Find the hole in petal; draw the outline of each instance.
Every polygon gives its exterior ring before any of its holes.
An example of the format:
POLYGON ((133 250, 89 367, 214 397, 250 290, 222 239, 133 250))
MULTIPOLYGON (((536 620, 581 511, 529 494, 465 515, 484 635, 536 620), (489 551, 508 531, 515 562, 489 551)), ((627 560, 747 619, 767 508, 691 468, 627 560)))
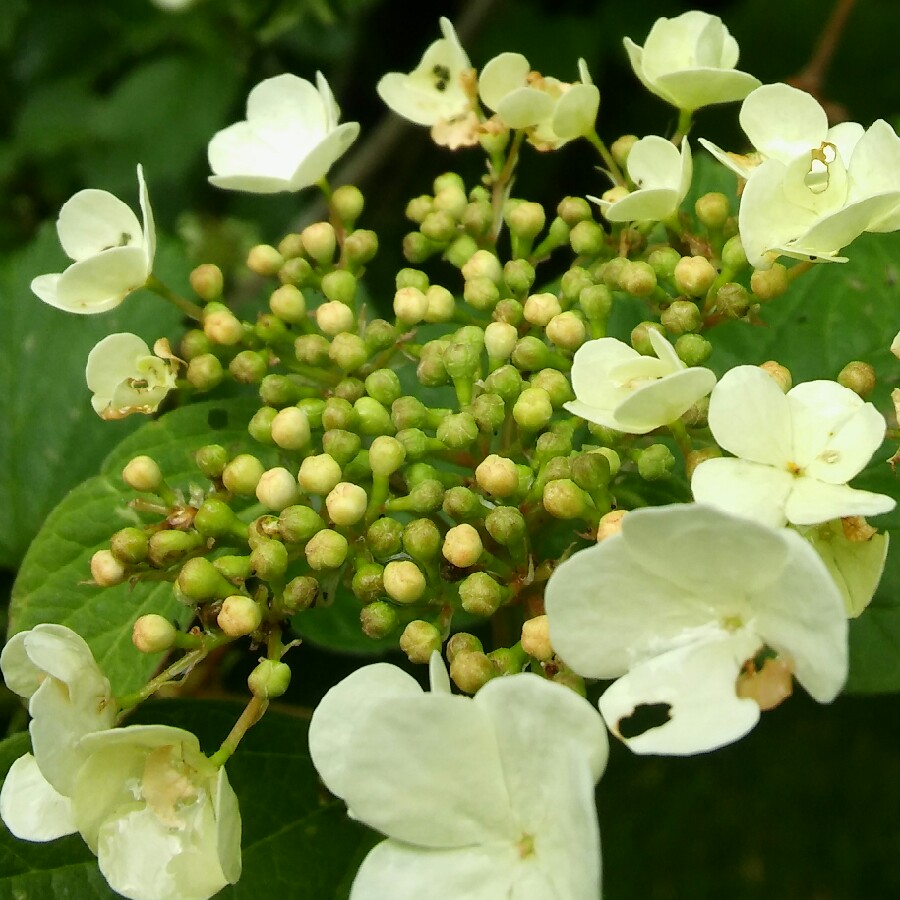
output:
POLYGON ((630 715, 619 719, 617 726, 617 730, 622 737, 628 739, 637 737, 654 728, 662 726, 671 719, 671 705, 667 703, 655 703, 653 704, 641 704, 635 707, 630 715))

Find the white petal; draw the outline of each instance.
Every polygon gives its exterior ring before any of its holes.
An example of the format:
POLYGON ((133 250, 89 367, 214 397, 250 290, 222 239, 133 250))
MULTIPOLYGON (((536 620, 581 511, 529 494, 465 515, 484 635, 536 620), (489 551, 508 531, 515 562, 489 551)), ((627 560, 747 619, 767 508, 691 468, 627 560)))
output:
POLYGON ((881 225, 892 217, 900 205, 900 190, 892 193, 875 196, 848 205, 827 216, 822 217, 792 243, 787 246, 809 256, 835 254, 866 231, 876 231, 883 230, 881 225))
POLYGON ((528 59, 519 53, 504 52, 490 60, 482 69, 479 75, 479 93, 482 100, 489 108, 496 111, 499 104, 507 94, 524 85, 531 67, 528 59))
POLYGON ((721 22, 717 18, 701 11, 691 11, 670 19, 663 17, 656 20, 649 33, 644 45, 644 69, 649 79, 656 81, 661 74, 691 68, 696 65, 696 48, 702 32, 708 27, 711 21, 721 22))
POLYGON ((138 164, 137 169, 137 174, 139 186, 139 200, 142 212, 143 222, 143 242, 146 259, 146 265, 148 273, 152 270, 156 247, 156 232, 155 223, 149 198, 149 194, 144 177, 142 165, 138 164))
POLYGON ((430 691, 433 693, 439 693, 448 694, 452 693, 451 685, 448 670, 439 652, 434 650, 429 661, 429 669, 430 691))
POLYGON ((811 525, 846 516, 870 516, 889 512, 897 506, 894 499, 885 495, 854 489, 844 484, 831 484, 808 477, 797 477, 785 507, 785 512, 789 523, 800 525, 811 525))
POLYGON ((144 286, 149 274, 144 247, 131 246, 114 248, 80 262, 73 263, 59 278, 57 285, 57 307, 72 312, 83 314, 93 314, 106 311, 120 304, 128 294, 144 286))
POLYGON ((785 506, 793 488, 795 479, 788 471, 743 459, 717 458, 701 462, 694 471, 691 481, 691 489, 695 500, 773 527, 781 527, 786 523, 785 506))
POLYGON ((623 363, 640 359, 640 354, 628 345, 614 338, 602 338, 586 342, 575 352, 571 374, 573 390, 579 400, 589 405, 604 407, 613 402, 615 395, 609 381, 609 373, 615 367, 623 363))
POLYGON ((315 710, 309 728, 308 741, 312 761, 329 790, 338 797, 345 797, 347 777, 353 777, 347 770, 346 756, 360 715, 374 702, 394 697, 401 698, 422 693, 416 680, 395 666, 383 663, 376 663, 359 669, 330 689, 315 710))
POLYGON ((328 134, 317 146, 313 147, 300 163, 290 179, 290 190, 295 191, 314 184, 324 176, 339 157, 345 152, 358 136, 360 128, 359 123, 344 123, 328 134))
POLYGON ((854 122, 841 122, 829 128, 825 140, 835 145, 842 160, 846 163, 851 160, 857 145, 865 133, 861 124, 854 122))
POLYGON ((296 154, 286 154, 281 147, 266 140, 247 122, 239 122, 218 132, 210 141, 208 147, 208 160, 214 175, 209 178, 210 183, 220 187, 271 192, 288 189, 286 185, 297 164, 296 154), (266 191, 256 188, 234 186, 249 179, 249 183, 270 187, 266 191))
POLYGON ((249 92, 247 103, 247 121, 264 137, 282 137, 315 135, 318 139, 325 135, 328 115, 320 93, 311 82, 289 73, 285 73, 262 81, 249 92))
POLYGON ((604 217, 610 222, 651 221, 661 221, 669 218, 678 210, 680 199, 677 191, 669 189, 645 189, 635 191, 608 206, 601 204, 604 217))
POLYGON ((625 426, 624 430, 634 433, 644 433, 652 428, 674 422, 695 403, 712 391, 716 383, 715 375, 711 370, 698 367, 685 369, 638 388, 614 410, 614 417, 625 426), (640 428, 641 432, 633 432, 633 428, 640 428))
POLYGON ((650 82, 644 72, 643 65, 643 48, 636 44, 629 38, 624 37, 623 43, 628 54, 631 65, 634 72, 646 89, 674 105, 674 99, 657 89, 655 85, 650 82))
POLYGON ((33 293, 44 302, 56 308, 59 308, 59 302, 57 289, 60 275, 60 273, 37 276, 32 281, 30 286, 33 293))
POLYGON ((512 90, 500 99, 496 106, 496 112, 505 125, 510 128, 519 129, 527 128, 537 125, 551 116, 554 111, 555 103, 552 97, 546 92, 528 86, 524 86, 512 90))
POLYGON ((895 192, 900 189, 900 139, 888 123, 879 118, 858 140, 850 157, 851 199, 853 200, 886 192, 895 192))
POLYGON ((721 378, 710 396, 709 426, 717 443, 730 453, 751 461, 782 467, 792 458, 792 429, 790 404, 772 377, 758 367, 745 365, 732 368, 721 378))
POLYGON ((600 93, 594 84, 574 84, 571 89, 559 99, 554 112, 552 126, 554 132, 564 140, 570 140, 590 133, 594 129, 600 102, 600 93))
POLYGON ((619 421, 610 409, 590 405, 578 400, 565 402, 562 407, 574 415, 586 420, 623 433, 640 434, 645 434, 659 426, 654 423, 643 427, 634 425, 630 427, 619 421))
POLYGON ((51 841, 76 831, 71 809, 71 801, 57 792, 42 775, 33 756, 27 753, 15 761, 9 769, 0 791, 0 816, 11 833, 20 839, 38 842, 51 841))
POLYGON ((117 333, 108 336, 100 341, 90 352, 87 360, 85 376, 88 388, 94 393, 106 398, 111 398, 119 384, 126 378, 136 376, 136 364, 138 359, 152 355, 149 347, 139 336, 129 333, 117 333))
POLYGON ((760 640, 744 630, 733 634, 723 631, 711 639, 675 649, 642 662, 613 684, 600 698, 599 705, 607 724, 634 752, 644 754, 689 755, 706 752, 736 741, 750 731, 759 719, 760 708, 752 699, 740 699, 736 693, 736 680, 743 663, 760 648, 760 640), (660 715, 669 715, 664 723, 633 737, 628 737, 628 720, 640 707, 660 705, 660 715))
POLYGON ((228 780, 225 769, 221 768, 217 777, 213 794, 213 808, 217 829, 216 843, 218 860, 227 883, 236 883, 240 877, 242 868, 241 849, 241 837, 242 831, 240 811, 236 795, 228 780))
POLYGON ((746 156, 726 152, 711 142, 701 137, 699 141, 704 148, 713 155, 715 159, 724 165, 739 177, 747 180, 757 166, 749 164, 746 156))
POLYGON ((11 636, 0 653, 0 666, 5 684, 13 692, 26 699, 32 696, 43 681, 43 671, 31 661, 26 649, 25 640, 30 633, 26 631, 11 636))
POLYGON ((678 191, 682 175, 682 157, 680 151, 669 141, 659 136, 651 135, 637 141, 629 153, 627 163, 628 173, 638 189, 649 188, 664 188, 678 191))
POLYGON ((742 100, 760 85, 760 80, 748 73, 700 67, 687 71, 672 72, 660 75, 655 79, 655 88, 673 97, 674 105, 683 110, 694 110, 708 105, 731 102, 742 100))
POLYGON ((61 245, 69 257, 76 261, 86 260, 112 247, 143 246, 143 236, 141 226, 132 210, 114 195, 102 190, 89 189, 80 191, 64 204, 60 211, 57 223, 57 229, 61 245))
POLYGON ((325 128, 326 132, 334 129, 337 125, 340 118, 340 109, 335 99, 329 84, 323 74, 319 70, 316 73, 316 85, 322 104, 325 116, 325 128))
POLYGON ((815 700, 828 703, 837 695, 846 680, 848 663, 847 624, 843 601, 839 591, 820 558, 806 541, 790 529, 784 529, 781 533, 790 550, 789 557, 771 585, 753 596, 752 603, 756 613, 754 627, 770 646, 793 660, 797 679, 815 700))
POLYGON ((740 124, 755 148, 766 156, 787 164, 800 155, 819 147, 826 138, 828 123, 826 113, 815 99, 809 94, 786 84, 777 83, 762 86, 753 91, 745 100, 740 111, 740 124))

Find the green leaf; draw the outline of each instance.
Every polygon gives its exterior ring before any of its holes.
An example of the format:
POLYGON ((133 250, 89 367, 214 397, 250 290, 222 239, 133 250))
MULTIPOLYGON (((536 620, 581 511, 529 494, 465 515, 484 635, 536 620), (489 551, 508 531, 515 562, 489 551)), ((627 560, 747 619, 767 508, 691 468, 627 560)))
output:
POLYGON ((254 404, 244 401, 230 400, 189 405, 148 423, 120 443, 104 462, 101 473, 76 488, 54 509, 28 551, 14 586, 10 615, 10 633, 26 630, 41 622, 55 622, 69 626, 86 639, 117 695, 142 687, 159 663, 159 655, 141 655, 131 644, 132 623, 138 616, 152 612, 185 622, 191 613, 174 599, 171 584, 165 581, 139 582, 132 588, 128 583, 104 590, 88 583, 90 555, 107 545, 113 531, 131 524, 142 524, 138 515, 125 504, 136 496, 121 481, 121 469, 135 455, 148 454, 158 461, 171 486, 184 489, 193 484, 208 486, 193 464, 193 451, 206 444, 217 441, 233 451, 251 442, 245 428, 254 404))
MULTIPOLYGON (((226 888, 216 896, 221 899, 288 897, 298 900, 323 900, 346 897, 353 874, 378 837, 348 817, 343 803, 330 798, 321 786, 307 751, 307 723, 301 718, 269 712, 249 733, 227 765, 228 776, 240 802, 243 831, 243 874, 237 885, 226 888)), ((7 898, 92 900, 117 896, 105 885, 93 856, 77 835, 44 845, 15 840, 4 828, 0 833, 0 896, 7 898)), ((238 704, 225 702, 169 701, 146 704, 131 721, 156 722, 192 730, 208 753, 215 749, 229 731, 243 708, 238 704)), ((29 749, 27 735, 20 734, 0 744, 0 771, 4 775, 12 761, 29 749)))
MULTIPOLYGON (((0 436, 0 568, 15 569, 47 514, 70 488, 97 471, 98 465, 111 448, 145 421, 138 415, 119 422, 104 422, 93 413, 83 373, 88 352, 100 339, 116 331, 133 331, 152 345, 157 337, 175 335, 179 314, 160 299, 145 292, 135 293, 113 312, 100 315, 70 315, 40 302, 30 291, 30 280, 40 274, 60 271, 67 264, 52 226, 46 225, 32 245, 0 262, 0 296, 4 297, 4 326, 0 331, 0 420, 5 424, 0 436)), ((186 277, 186 266, 173 244, 162 244, 156 269, 162 278, 177 283, 186 277)))

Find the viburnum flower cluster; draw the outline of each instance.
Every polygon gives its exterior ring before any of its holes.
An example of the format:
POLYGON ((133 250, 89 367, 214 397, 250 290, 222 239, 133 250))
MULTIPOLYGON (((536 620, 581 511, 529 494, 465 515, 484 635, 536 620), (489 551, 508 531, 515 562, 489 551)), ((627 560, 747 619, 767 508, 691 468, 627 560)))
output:
MULTIPOLYGON (((895 497, 864 488, 888 429, 873 363, 852 359, 837 373, 816 359, 819 377, 794 386, 789 368, 795 319, 777 319, 779 299, 820 260, 831 261, 860 234, 900 229, 900 140, 887 123, 831 125, 811 95, 738 71, 738 43, 718 17, 697 10, 655 23, 642 46, 625 37, 624 49, 641 84, 679 111, 673 135, 622 135, 608 147, 597 131, 601 95, 582 59, 572 83, 533 70, 525 55, 506 51, 475 67, 448 19, 411 73, 388 72, 374 89, 389 108, 453 150, 479 146, 487 165, 474 185, 450 171, 405 206, 404 262, 389 285, 370 282, 380 237, 362 225, 367 198, 352 184, 331 188, 328 173, 359 137, 359 123, 344 122, 327 80, 280 73, 250 90, 244 119, 212 135, 207 151, 213 187, 262 194, 321 189, 328 216, 249 251, 246 274, 205 262, 192 270, 183 296, 154 272, 156 234, 142 167, 137 167, 142 220, 106 191, 82 190, 61 208, 56 229, 71 266, 31 282, 38 298, 69 313, 105 313, 142 288, 176 306, 190 327, 179 338, 110 333, 89 352, 85 375, 93 409, 102 419, 157 415, 110 459, 128 459, 78 515, 110 517, 110 540, 83 555, 87 593, 122 587, 119 601, 84 619, 84 636, 21 609, 0 661, 7 686, 28 703, 32 752, 14 762, 0 791, 0 816, 15 837, 40 842, 79 832, 113 891, 136 900, 205 900, 241 876, 241 815, 223 765, 275 698, 289 704, 293 662, 314 641, 336 650, 394 649, 429 672, 430 691, 393 663, 364 664, 325 692, 308 725, 308 756, 324 786, 297 816, 321 814, 328 791, 345 804, 349 817, 383 835, 354 873, 351 898, 589 900, 601 895, 601 853, 594 792, 607 764, 609 732, 637 754, 704 754, 740 739, 799 685, 818 703, 831 703, 850 678, 849 619, 865 614, 884 572, 890 537, 877 517, 895 510, 895 497), (193 733, 167 725, 119 725, 123 713, 194 671, 230 665, 244 644, 252 655, 248 703, 218 750, 207 757, 193 733), (519 165, 581 138, 599 154, 581 193, 550 208, 514 194, 519 165), (739 179, 730 191, 704 191, 705 165, 687 140, 696 109, 741 101, 739 120, 753 148, 743 156, 700 142, 739 179), (166 656, 136 693, 116 697, 91 653, 100 617, 109 654, 124 668, 146 653, 166 656), (785 360, 731 365, 726 360, 755 360, 761 346, 785 360), (127 498, 107 499, 120 474, 127 498)), ((312 825, 303 840, 340 860, 351 851, 312 825)), ((252 775, 292 791, 274 755, 252 775)), ((305 761, 305 741, 278 750, 305 761)), ((871 360, 889 358, 887 333, 871 360)))

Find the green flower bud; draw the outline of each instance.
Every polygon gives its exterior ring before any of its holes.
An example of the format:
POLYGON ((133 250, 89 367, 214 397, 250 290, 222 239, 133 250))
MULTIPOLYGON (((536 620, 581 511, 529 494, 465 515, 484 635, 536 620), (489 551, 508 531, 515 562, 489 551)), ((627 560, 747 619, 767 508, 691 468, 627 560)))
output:
POLYGON ((649 332, 651 329, 656 331, 660 334, 664 334, 664 327, 658 323, 650 321, 644 321, 633 329, 630 336, 632 347, 639 353, 646 356, 655 356, 655 352, 652 344, 649 338, 649 332))
POLYGON ((424 320, 428 309, 428 301, 424 292, 416 287, 409 286, 397 290, 394 296, 393 309, 398 322, 407 327, 416 325, 424 320))
POLYGON ((467 568, 476 564, 483 551, 483 545, 478 531, 469 523, 462 523, 450 528, 445 535, 441 554, 453 565, 459 568, 467 568))
POLYGON ((213 565, 231 584, 236 585, 245 581, 252 574, 249 556, 229 555, 218 557, 213 561, 213 565))
POLYGON ((282 284, 289 284, 300 287, 309 287, 314 285, 315 279, 311 264, 306 259, 299 257, 295 257, 287 260, 278 272, 278 277, 282 284))
POLYGON ((577 266, 572 266, 569 270, 564 273, 560 282, 560 288, 562 295, 568 303, 572 303, 579 297, 582 291, 590 287, 594 286, 594 281, 589 271, 583 267, 577 266))
POLYGON ((587 494, 570 479, 555 479, 547 482, 544 487, 542 495, 542 504, 545 510, 557 519, 572 519, 584 517, 591 507, 587 494))
POLYGON ((661 314, 661 323, 669 333, 677 336, 686 333, 698 331, 702 324, 702 315, 697 305, 693 302, 686 300, 674 300, 661 314))
POLYGON ((167 651, 173 646, 178 632, 174 625, 162 615, 148 614, 140 617, 134 623, 132 635, 132 642, 136 649, 143 653, 155 653, 167 651))
POLYGON ((876 372, 870 364, 860 361, 853 361, 843 367, 837 378, 837 382, 844 387, 851 390, 863 399, 867 399, 876 386, 876 372))
POLYGON ((540 327, 545 327, 553 317, 561 313, 562 308, 556 295, 552 293, 540 293, 529 296, 524 303, 523 312, 525 320, 531 324, 540 327))
POLYGON ((450 213, 444 210, 433 209, 424 218, 420 224, 420 231, 430 240, 437 244, 444 245, 448 244, 457 235, 457 223, 455 217, 450 213))
POLYGON ((626 167, 628 158, 631 150, 638 140, 638 136, 631 134, 626 134, 618 138, 611 144, 610 151, 616 164, 623 168, 626 167))
POLYGON ((142 529, 134 527, 128 527, 115 532, 110 539, 110 551, 117 560, 124 565, 136 565, 146 560, 148 551, 148 544, 149 538, 146 532, 142 529))
POLYGON ((449 638, 446 645, 446 654, 448 663, 452 664, 453 660, 462 653, 479 652, 483 652, 483 646, 481 640, 476 636, 472 634, 464 632, 458 632, 449 638))
POLYGON ((177 579, 177 585, 182 594, 190 600, 199 602, 226 597, 233 592, 233 586, 213 565, 206 557, 197 557, 187 561, 182 568, 177 579))
POLYGON ((364 330, 363 339, 370 353, 374 354, 394 346, 397 342, 399 334, 395 326, 383 319, 375 319, 368 323, 364 330))
POLYGON ((275 276, 285 261, 276 248, 270 245, 260 244, 250 249, 246 262, 247 268, 256 274, 265 277, 275 276))
POLYGON ((251 634, 258 629, 262 621, 262 612, 259 605, 251 598, 244 595, 233 595, 225 598, 217 617, 217 623, 220 629, 227 635, 231 637, 239 637, 251 634))
POLYGON ((490 203, 486 201, 476 201, 468 204, 462 213, 460 221, 467 234, 476 239, 486 236, 489 232, 493 224, 493 211, 490 203))
POLYGON ((730 214, 729 198, 724 194, 719 192, 709 192, 698 198, 694 207, 697 218, 701 224, 712 229, 719 229, 723 227, 730 214))
POLYGON ((253 416, 248 424, 248 432, 253 439, 258 442, 263 444, 270 445, 274 444, 271 433, 272 423, 279 411, 271 407, 264 406, 259 408, 253 416))
POLYGON ((444 323, 452 320, 456 311, 456 301, 452 293, 441 285, 432 285, 425 293, 427 308, 423 320, 428 323, 444 323))
POLYGON ((684 334, 677 339, 674 345, 677 356, 688 366, 700 366, 707 361, 712 351, 712 345, 707 339, 698 334, 684 334))
POLYGON ((328 359, 329 348, 330 344, 324 336, 311 334, 298 336, 294 343, 294 350, 297 361, 310 366, 322 366, 328 359))
POLYGON ((265 700, 272 699, 282 696, 288 689, 291 678, 291 671, 287 664, 280 661, 266 659, 260 661, 248 677, 247 684, 252 696, 265 700))
POLYGON ((736 282, 730 282, 720 286, 716 294, 716 309, 728 318, 737 319, 743 318, 749 310, 751 298, 746 288, 736 282))
POLYGON ((158 464, 149 456, 143 455, 132 458, 123 469, 122 476, 124 483, 134 490, 141 492, 154 493, 164 485, 162 473, 158 464))
POLYGON ((396 438, 388 435, 381 435, 374 439, 369 449, 369 463, 373 472, 376 476, 385 477, 390 475, 398 469, 404 463, 407 453, 404 444, 396 438))
POLYGON ((297 502, 300 498, 296 479, 288 470, 282 467, 276 467, 266 471, 261 478, 256 489, 256 497, 262 504, 275 512, 279 512, 297 502))
POLYGON ((426 425, 428 418, 428 410, 419 399, 413 396, 403 396, 394 401, 391 406, 391 419, 397 431, 412 428, 420 428, 426 425))
POLYGON ((376 256, 379 248, 378 236, 373 230, 359 229, 347 235, 344 241, 341 258, 342 264, 352 271, 357 271, 376 256))
POLYGON ((303 490, 311 494, 324 495, 329 493, 341 480, 341 467, 331 454, 324 453, 305 457, 302 462, 297 477, 298 481, 303 490))
POLYGON ((525 539, 527 527, 524 516, 516 506, 496 506, 485 516, 485 527, 492 538, 499 544, 507 547, 517 545, 525 539))
POLYGON ((525 259, 515 259, 507 262, 503 269, 503 279, 509 291, 518 297, 524 296, 531 289, 536 277, 534 266, 525 259))
POLYGON ((419 382, 425 387, 437 387, 448 383, 449 377, 443 362, 442 353, 448 342, 444 341, 432 341, 425 345, 416 372, 419 382), (440 352, 425 352, 425 348, 431 346, 440 347, 440 352))
POLYGON ((286 572, 289 560, 286 547, 279 540, 265 540, 259 542, 252 550, 250 556, 251 568, 259 578, 267 581, 281 579, 286 572))
POLYGON ((592 285, 583 289, 579 294, 578 301, 580 307, 589 321, 605 321, 611 312, 613 300, 612 292, 608 286, 604 285, 592 285))
POLYGON ((534 461, 543 466, 552 459, 558 457, 568 457, 572 450, 571 436, 563 433, 545 432, 539 435, 535 444, 534 461))
POLYGON ((394 427, 390 415, 385 407, 372 397, 365 396, 357 400, 353 407, 357 415, 358 427, 361 434, 371 436, 390 434, 394 431, 394 427))
POLYGON ((547 325, 545 329, 546 336, 553 344, 562 349, 572 351, 577 350, 587 339, 587 330, 584 322, 580 315, 572 311, 567 311, 553 317, 547 325))
POLYGON ((441 508, 444 495, 444 487, 438 479, 425 478, 412 486, 406 498, 399 498, 389 503, 389 507, 421 514, 433 512, 441 508))
POLYGON ((539 430, 549 423, 553 413, 553 408, 550 397, 547 391, 541 388, 526 387, 515 401, 512 411, 513 418, 520 427, 530 430, 539 430))
POLYGON ((546 390, 554 409, 560 409, 564 403, 575 399, 568 377, 556 369, 547 368, 541 370, 533 375, 530 380, 530 387, 546 390))
MULTIPOLYGON (((462 215, 469 201, 466 194, 464 185, 461 180, 450 183, 449 180, 445 183, 441 181, 442 187, 437 186, 439 180, 444 176, 440 176, 435 185, 434 208, 448 211, 457 218, 462 215)), ((447 173, 453 175, 457 173, 447 173)))
POLYGON ((456 267, 461 269, 467 262, 478 250, 478 245, 474 238, 469 234, 459 234, 444 252, 444 258, 447 262, 456 267))
POLYGON ((664 279, 668 280, 673 278, 676 267, 682 258, 678 251, 671 247, 666 246, 658 248, 650 253, 647 260, 648 264, 652 267, 656 274, 658 279, 664 279))
POLYGON ((739 235, 735 235, 726 241, 722 250, 722 261, 724 266, 731 271, 738 271, 744 268, 749 264, 739 235))
POLYGON ((523 659, 521 652, 512 648, 499 648, 486 655, 498 674, 503 676, 520 673, 528 660, 523 659))
POLYGON ((304 250, 301 235, 298 233, 288 233, 280 241, 277 248, 282 257, 287 261, 304 255, 304 250))
POLYGON ((398 624, 398 615, 396 609, 389 603, 385 601, 376 601, 363 607, 360 613, 360 620, 363 633, 368 637, 374 640, 386 638, 395 630, 398 624))
POLYGON ((291 324, 300 324, 307 320, 306 304, 304 296, 300 290, 293 285, 283 285, 271 293, 269 300, 269 307, 272 313, 280 319, 291 324))
POLYGON ((209 353, 212 348, 212 344, 209 339, 203 331, 198 329, 191 329, 184 334, 179 343, 179 354, 182 359, 189 361, 199 356, 209 353))
POLYGON ((512 362, 520 371, 535 371, 546 367, 550 359, 550 350, 544 342, 535 336, 528 335, 520 339, 516 344, 511 355, 512 362))
POLYGON ((499 395, 507 404, 512 403, 519 395, 525 385, 518 369, 511 365, 504 365, 488 375, 484 382, 485 391, 499 395))
POLYGON ((437 439, 451 449, 458 450, 467 448, 477 439, 479 431, 477 423, 470 413, 465 412, 457 414, 448 415, 440 423, 436 431, 437 439))
POLYGON ((207 302, 218 301, 222 295, 224 280, 221 269, 216 265, 207 263, 198 266, 192 270, 189 276, 189 281, 192 289, 198 297, 207 302))
POLYGON ((589 203, 582 197, 576 197, 568 196, 562 199, 557 207, 557 214, 570 228, 585 220, 590 220, 592 217, 592 211, 589 203))
POLYGON ((343 332, 333 337, 329 350, 329 357, 343 372, 351 372, 363 365, 368 359, 368 351, 362 338, 355 333, 343 332))
MULTIPOLYGON (((403 429, 396 434, 396 439, 401 445, 404 452, 404 459, 418 460, 428 454, 432 449, 432 441, 421 429, 415 428, 403 429)), ((434 442, 441 448, 444 446, 438 441, 434 442)))
POLYGON ((399 642, 400 649, 406 654, 410 662, 417 664, 427 664, 433 653, 440 650, 442 641, 439 629, 434 625, 423 620, 414 620, 407 625, 400 637, 399 642))
POLYGON ((267 357, 257 351, 245 350, 236 355, 229 364, 228 369, 235 381, 244 384, 252 384, 260 382, 267 372, 268 368, 267 357))
POLYGON ((93 580, 99 587, 112 587, 123 582, 127 575, 127 571, 121 562, 108 550, 99 550, 92 555, 90 563, 90 569, 93 580))
POLYGON ((404 237, 402 243, 402 251, 406 260, 416 265, 420 264, 426 261, 441 249, 440 245, 428 239, 425 235, 417 231, 408 233, 404 237))
POLYGON ((357 279, 351 272, 345 269, 339 269, 328 273, 322 277, 321 289, 327 300, 340 302, 348 306, 353 306, 357 288, 357 279))
POLYGON ((304 410, 295 406, 289 406, 278 411, 271 421, 270 431, 272 439, 277 446, 287 450, 299 450, 309 444, 311 437, 311 432, 308 418, 304 410))
POLYGON ((459 593, 463 609, 470 614, 486 618, 494 614, 499 608, 503 600, 503 592, 498 584, 486 572, 476 572, 469 575, 459 583, 459 593))
POLYGON ((326 402, 322 415, 322 425, 326 430, 339 429, 348 431, 355 430, 358 426, 358 416, 352 404, 342 398, 330 397, 326 402))
POLYGON ((492 319, 497 322, 502 322, 517 327, 524 319, 524 310, 522 304, 517 300, 506 298, 498 303, 492 312, 492 319))
POLYGON ((504 401, 498 394, 482 393, 471 404, 471 413, 480 431, 486 434, 491 434, 497 431, 504 422, 506 413, 504 401))
POLYGON ((610 463, 604 454, 591 452, 581 452, 571 460, 571 469, 572 479, 577 486, 589 492, 606 487, 609 483, 611 476, 610 463))
POLYGON ((315 317, 317 326, 324 334, 333 337, 344 332, 349 332, 355 328, 355 315, 351 307, 340 301, 335 300, 322 303, 315 311, 315 317))
POLYGON ((620 274, 619 283, 622 290, 635 297, 646 297, 653 293, 657 286, 657 279, 655 271, 648 263, 639 261, 629 261, 620 274))
POLYGON ((326 267, 330 266, 333 260, 337 243, 336 236, 333 226, 327 222, 316 222, 306 227, 301 233, 301 239, 304 251, 310 259, 316 262, 319 266, 326 267))
POLYGON ((676 287, 682 293, 691 297, 702 297, 708 292, 718 274, 715 268, 709 260, 701 256, 683 257, 677 264, 673 273, 676 287))
POLYGON ((468 341, 452 340, 445 349, 442 356, 445 369, 452 379, 476 380, 480 375, 481 347, 468 341))
POLYGON ((417 565, 409 560, 394 560, 386 563, 383 574, 383 582, 386 593, 396 602, 402 604, 411 604, 417 602, 424 595, 426 587, 425 577, 417 565))
POLYGON ((654 444, 643 450, 638 457, 638 472, 641 478, 648 481, 658 480, 667 477, 675 467, 675 458, 670 449, 662 444, 654 444))
POLYGON ((493 362, 501 362, 508 359, 518 340, 518 331, 513 325, 500 321, 495 321, 487 325, 484 333, 485 345, 489 359, 493 362))
POLYGON ((287 583, 282 594, 275 605, 277 612, 285 617, 289 617, 299 612, 310 608, 314 606, 318 597, 320 588, 316 579, 310 576, 297 576, 287 583))
POLYGON ((545 465, 541 468, 540 475, 540 482, 543 485, 552 480, 559 479, 569 479, 571 476, 571 460, 567 457, 550 458, 545 465))
POLYGON ((544 228, 546 221, 546 213, 540 204, 532 202, 521 202, 505 212, 504 218, 512 236, 520 240, 531 242, 544 228))
POLYGON ((298 385, 288 376, 276 374, 269 374, 264 377, 260 383, 259 394, 261 401, 266 405, 278 408, 289 406, 301 400, 301 391, 298 385))
POLYGON ((405 211, 406 218, 418 224, 422 222, 426 215, 430 213, 433 208, 433 197, 428 195, 423 195, 411 199, 407 204, 405 211))
POLYGON ((325 500, 325 505, 331 520, 335 525, 342 527, 350 526, 361 520, 365 514, 368 502, 368 496, 365 490, 358 485, 347 482, 340 482, 330 491, 325 500))
POLYGON ((311 568, 317 571, 329 569, 336 569, 343 565, 349 550, 348 542, 344 536, 330 529, 323 529, 313 536, 306 545, 305 550, 306 559, 311 568))
POLYGON ((223 446, 216 444, 202 446, 197 450, 194 457, 196 465, 203 475, 211 479, 219 478, 224 470, 228 460, 228 454, 223 446))
POLYGON ((488 657, 483 652, 461 652, 456 655, 450 665, 450 676, 452 680, 463 693, 474 694, 490 680, 498 674, 488 657))
POLYGON ((589 452, 601 455, 606 458, 609 465, 610 475, 612 478, 618 473, 621 466, 621 461, 619 455, 616 451, 606 447, 601 447, 589 452))
POLYGON ((269 344, 278 344, 283 342, 291 336, 284 323, 275 315, 268 313, 261 313, 253 330, 257 338, 264 343, 269 344))
POLYGON ((148 559, 151 565, 157 568, 167 568, 203 544, 204 540, 197 532, 186 532, 175 530, 161 530, 150 536, 148 544, 148 559))
MULTIPOLYGON (((364 381, 353 376, 345 376, 334 388, 334 396, 339 397, 346 400, 352 404, 367 393, 364 381)), ((321 399, 321 411, 324 412, 325 401, 321 399)))
POLYGON ((602 227, 591 220, 583 220, 572 226, 569 237, 569 242, 572 249, 578 256, 594 257, 602 253, 605 247, 606 235, 602 227))
POLYGON ((256 457, 249 454, 240 454, 229 462, 224 469, 222 476, 223 483, 228 490, 237 495, 250 497, 255 495, 256 488, 265 470, 263 465, 256 457))
POLYGON ((186 380, 199 391, 205 392, 212 390, 220 384, 224 377, 224 370, 221 362, 213 354, 202 354, 191 359, 186 370, 186 380))
POLYGON ((481 490, 498 498, 506 498, 512 496, 517 492, 519 485, 519 478, 515 463, 510 459, 502 457, 496 454, 491 454, 478 465, 475 471, 475 480, 481 490))
POLYGON ((342 185, 333 191, 329 204, 331 209, 346 228, 350 229, 362 213, 364 206, 364 198, 362 193, 355 185, 342 185))
POLYGON ((377 563, 364 562, 359 564, 351 582, 351 589, 355 597, 363 603, 369 603, 384 595, 383 574, 383 566, 377 563))
POLYGON ((204 538, 220 538, 240 532, 245 527, 238 520, 236 515, 229 505, 222 500, 212 497, 207 497, 194 515, 193 526, 204 538))
POLYGON ((293 505, 282 510, 278 518, 278 530, 281 540, 287 543, 305 543, 325 527, 325 521, 311 508, 304 505, 293 505))
POLYGON ((784 294, 790 285, 786 267, 775 262, 769 270, 753 270, 750 281, 751 290, 760 302, 767 302, 784 294))
POLYGON ((403 527, 397 520, 387 517, 379 518, 369 526, 366 535, 366 543, 372 553, 376 558, 385 559, 399 553, 402 545, 402 535, 403 527))
POLYGON ((474 277, 465 281, 463 292, 464 300, 475 309, 483 311, 490 311, 495 307, 501 297, 497 284, 488 277, 474 277))
POLYGON ((441 546, 441 534, 434 522, 426 518, 420 518, 412 521, 405 526, 403 533, 403 545, 405 552, 417 562, 428 562, 436 557, 441 546))

